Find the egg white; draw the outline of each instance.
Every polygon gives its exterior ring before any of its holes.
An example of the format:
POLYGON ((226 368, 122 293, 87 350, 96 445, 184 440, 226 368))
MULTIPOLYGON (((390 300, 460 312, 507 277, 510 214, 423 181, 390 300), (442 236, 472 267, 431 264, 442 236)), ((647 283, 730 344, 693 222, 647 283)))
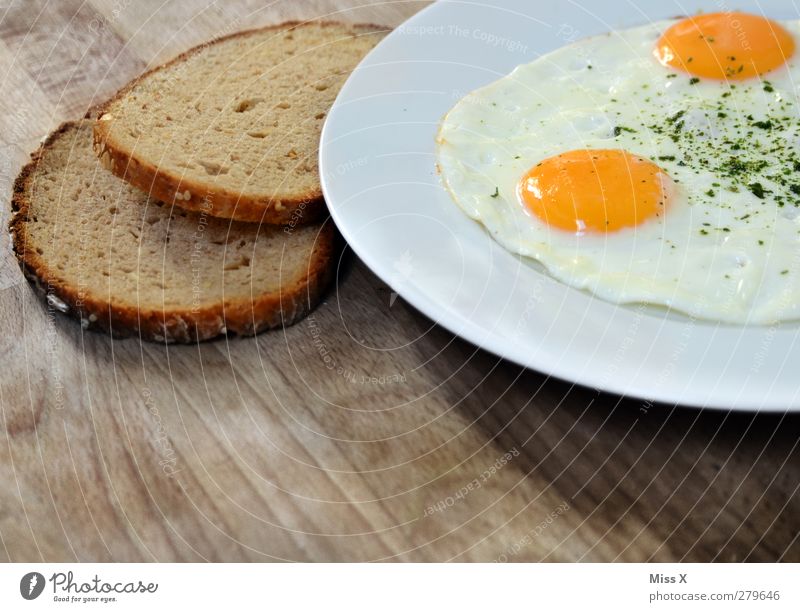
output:
MULTIPOLYGON (((771 183, 769 173, 785 172, 787 153, 800 154, 800 115, 796 85, 800 85, 797 54, 785 66, 759 79, 738 82, 734 88, 723 82, 702 79, 661 65, 652 54, 655 41, 675 21, 664 21, 588 39, 563 47, 462 98, 443 119, 437 141, 437 162, 444 184, 461 210, 481 223, 506 250, 540 261, 553 277, 615 303, 642 302, 667 306, 697 317, 739 324, 765 324, 800 318, 800 210, 789 195, 781 207, 772 196, 787 190, 771 183), (627 229, 602 235, 578 235, 549 227, 523 207, 516 192, 520 177, 536 163, 565 151, 587 148, 623 149, 656 162, 677 184, 664 215, 627 229), (748 170, 743 187, 713 165, 735 165, 740 156, 756 168, 763 159, 764 170, 748 170), (752 122, 780 114, 780 130, 754 128, 752 122), (733 138, 746 141, 746 150, 729 151, 733 138), (691 144, 672 137, 679 122, 682 138, 691 133, 691 144), (773 192, 757 197, 754 182, 773 192)), ((800 21, 782 22, 800 47, 800 21)))

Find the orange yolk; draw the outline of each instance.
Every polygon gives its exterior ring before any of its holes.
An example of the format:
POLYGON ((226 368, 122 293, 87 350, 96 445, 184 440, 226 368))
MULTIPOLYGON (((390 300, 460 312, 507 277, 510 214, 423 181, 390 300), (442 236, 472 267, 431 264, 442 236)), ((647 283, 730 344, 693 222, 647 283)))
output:
POLYGON ((579 233, 605 233, 636 226, 663 213, 671 182, 661 168, 650 161, 621 150, 582 150, 570 151, 547 159, 533 167, 523 176, 518 185, 519 197, 528 210, 552 227, 579 233))
POLYGON ((782 66, 795 51, 795 43, 790 33, 778 23, 756 15, 734 12, 725 12, 699 15, 687 18, 670 27, 660 38, 655 49, 655 55, 662 64, 704 78, 742 80, 763 74, 782 66))

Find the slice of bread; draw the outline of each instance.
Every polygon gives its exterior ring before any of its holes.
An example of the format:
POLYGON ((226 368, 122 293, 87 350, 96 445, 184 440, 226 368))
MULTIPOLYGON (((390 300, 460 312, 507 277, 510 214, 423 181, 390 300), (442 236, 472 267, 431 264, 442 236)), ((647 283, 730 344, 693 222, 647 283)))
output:
POLYGON ((316 160, 323 121, 347 75, 386 32, 381 26, 321 22, 290 23, 242 32, 197 47, 134 80, 96 111, 95 152, 110 171, 160 200, 191 210, 204 210, 212 216, 276 224, 311 222, 325 212, 316 160))
POLYGON ((26 276, 53 307, 79 318, 83 326, 111 331, 116 336, 138 335, 143 339, 162 342, 189 342, 212 338, 226 332, 245 335, 297 321, 317 303, 334 270, 334 230, 332 224, 278 227, 224 220, 189 212, 147 198, 146 194, 124 182, 102 168, 92 150, 92 120, 65 123, 48 138, 16 180, 12 202, 14 213, 11 223, 15 252, 26 276))

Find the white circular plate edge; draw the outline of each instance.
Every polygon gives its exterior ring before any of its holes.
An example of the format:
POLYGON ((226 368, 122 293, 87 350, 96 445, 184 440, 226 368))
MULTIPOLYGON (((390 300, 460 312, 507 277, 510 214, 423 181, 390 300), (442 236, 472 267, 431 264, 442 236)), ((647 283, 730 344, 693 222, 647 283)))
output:
MULTIPOLYGON (((630 3, 566 2, 537 14, 537 3, 507 0, 484 3, 441 1, 427 7, 389 34, 361 63, 343 87, 323 126, 319 158, 322 189, 333 219, 351 248, 377 276, 424 315, 475 345, 522 366, 581 385, 642 400, 642 410, 653 402, 719 409, 780 412, 800 410, 792 362, 800 359, 799 326, 733 327, 667 315, 638 306, 616 306, 562 285, 499 247, 486 232, 457 209, 435 174, 433 141, 440 118, 462 95, 509 72, 515 66, 576 38, 681 14, 683 5, 669 0, 630 3)), ((793 17, 780 2, 761 2, 748 8, 779 19, 793 17)), ((696 2, 694 9, 719 10, 716 0, 696 2)), ((747 1, 736 7, 747 10, 747 1)))

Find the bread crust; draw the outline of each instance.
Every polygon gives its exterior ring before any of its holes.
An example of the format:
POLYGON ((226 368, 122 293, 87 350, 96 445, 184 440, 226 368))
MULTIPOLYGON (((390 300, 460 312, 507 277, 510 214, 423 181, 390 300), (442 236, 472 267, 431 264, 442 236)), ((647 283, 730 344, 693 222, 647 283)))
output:
POLYGON ((386 27, 368 23, 354 24, 332 21, 287 21, 282 23, 232 33, 195 46, 172 59, 142 74, 117 91, 110 99, 88 111, 86 117, 96 119, 93 135, 94 150, 104 167, 119 177, 149 194, 154 198, 191 211, 204 211, 213 216, 241 221, 286 225, 309 224, 320 220, 327 213, 320 185, 311 191, 277 199, 273 198, 263 199, 209 185, 187 178, 183 178, 133 154, 110 136, 108 122, 101 118, 112 106, 145 79, 156 72, 167 69, 212 45, 235 38, 276 30, 290 29, 311 23, 324 27, 333 26, 345 26, 355 29, 387 31, 386 27))
POLYGON ((23 168, 14 183, 12 199, 12 217, 9 227, 12 234, 14 251, 23 273, 35 289, 52 307, 81 321, 82 328, 109 332, 115 337, 137 336, 146 341, 173 343, 188 343, 212 339, 223 334, 250 336, 266 329, 289 325, 301 319, 319 302, 335 271, 336 231, 330 220, 321 226, 306 272, 282 287, 280 291, 256 296, 251 300, 229 300, 195 309, 190 307, 165 309, 140 308, 133 304, 113 303, 99 296, 81 293, 78 288, 61 278, 36 251, 26 232, 30 204, 31 182, 44 153, 63 133, 77 126, 77 122, 67 121, 48 137, 23 168))

